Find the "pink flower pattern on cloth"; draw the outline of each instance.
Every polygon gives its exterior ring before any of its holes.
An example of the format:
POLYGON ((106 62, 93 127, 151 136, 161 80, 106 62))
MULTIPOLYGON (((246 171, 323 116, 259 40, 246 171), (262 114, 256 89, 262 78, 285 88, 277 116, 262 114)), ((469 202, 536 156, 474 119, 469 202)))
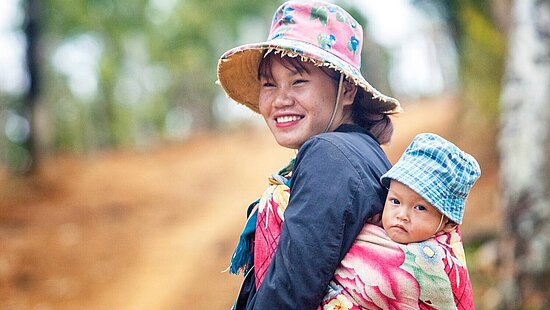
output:
POLYGON ((474 309, 472 290, 466 265, 460 232, 442 233, 426 241, 418 243, 400 244, 393 242, 380 227, 367 223, 336 271, 322 304, 324 309, 467 309, 474 309))
POLYGON ((358 304, 366 308, 379 309, 399 309, 414 308, 418 303, 417 298, 420 294, 420 288, 412 275, 399 267, 405 262, 405 254, 398 244, 385 237, 385 233, 376 226, 367 225, 362 231, 357 240, 342 262, 335 275, 335 280, 344 288, 354 293, 352 297, 358 300, 358 304))
MULTIPOLYGON (((421 243, 400 244, 392 241, 381 227, 371 224, 365 225, 337 269, 333 278, 328 287, 320 308, 333 310, 358 309, 456 309, 467 310, 474 309, 472 288, 466 264, 461 235, 458 229, 450 233, 441 233, 421 243)), ((254 249, 254 259, 256 283, 258 289, 265 278, 265 274, 278 245, 281 230, 284 220, 284 214, 290 198, 290 191, 287 178, 274 175, 270 180, 270 185, 263 194, 258 204, 258 219, 256 223, 256 231, 254 249)))
POLYGON ((269 179, 271 184, 263 193, 258 204, 258 216, 256 226, 256 231, 254 245, 254 262, 256 287, 258 288, 262 283, 279 241, 280 233, 284 218, 283 214, 288 202, 290 195, 290 188, 284 183, 288 182, 281 177, 276 175, 269 179))

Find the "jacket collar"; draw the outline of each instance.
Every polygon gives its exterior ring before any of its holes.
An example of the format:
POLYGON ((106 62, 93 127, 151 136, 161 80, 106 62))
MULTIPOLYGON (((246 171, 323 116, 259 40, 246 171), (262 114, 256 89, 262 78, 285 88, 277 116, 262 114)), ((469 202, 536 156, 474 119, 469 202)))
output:
POLYGON ((379 145, 380 143, 377 138, 374 137, 371 132, 360 126, 353 124, 343 124, 336 128, 335 132, 356 132, 366 134, 373 138, 379 145))

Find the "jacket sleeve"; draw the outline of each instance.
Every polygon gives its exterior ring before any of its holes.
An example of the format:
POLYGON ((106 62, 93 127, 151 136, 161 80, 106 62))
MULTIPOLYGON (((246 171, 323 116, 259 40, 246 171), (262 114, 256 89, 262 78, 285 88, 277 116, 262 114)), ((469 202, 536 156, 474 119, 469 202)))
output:
POLYGON ((373 193, 374 201, 358 203, 358 199, 369 199, 370 193, 354 166, 340 149, 327 140, 314 138, 305 144, 298 154, 292 182, 290 202, 284 214, 285 219, 281 232, 278 246, 265 278, 252 303, 246 309, 316 309, 320 304, 329 283, 339 263, 349 249, 355 237, 361 229, 366 218, 381 210, 381 206, 377 195, 373 193))

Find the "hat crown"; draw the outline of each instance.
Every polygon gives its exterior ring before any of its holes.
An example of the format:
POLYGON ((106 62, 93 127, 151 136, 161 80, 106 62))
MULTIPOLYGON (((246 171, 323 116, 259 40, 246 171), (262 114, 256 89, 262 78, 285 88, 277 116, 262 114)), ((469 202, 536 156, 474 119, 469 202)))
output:
POLYGON ((281 5, 274 15, 268 39, 268 41, 272 41, 280 39, 300 41, 316 46, 338 57, 351 65, 359 71, 361 64, 361 56, 363 33, 361 25, 348 13, 337 5, 332 4, 320 1, 288 1, 281 5))
POLYGON ((426 175, 423 177, 434 177, 440 181, 444 182, 450 193, 453 197, 465 199, 474 183, 479 178, 479 166, 473 157, 461 150, 455 145, 434 134, 422 134, 417 137, 406 150, 402 160, 415 161, 423 167, 426 175))
POLYGON ((407 148, 397 163, 381 178, 383 183, 387 186, 390 178, 396 180, 408 186, 454 222, 461 224, 467 197, 472 187, 479 177, 481 173, 479 165, 475 159, 452 143, 435 134, 424 133, 416 136, 413 141, 407 148))

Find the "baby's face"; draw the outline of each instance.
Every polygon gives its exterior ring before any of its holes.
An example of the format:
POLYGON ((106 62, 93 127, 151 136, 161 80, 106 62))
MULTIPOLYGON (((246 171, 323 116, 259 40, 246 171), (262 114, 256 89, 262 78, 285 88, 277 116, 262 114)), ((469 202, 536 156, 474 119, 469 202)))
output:
POLYGON ((414 191, 405 185, 395 180, 391 180, 388 195, 385 204, 382 216, 382 223, 385 230, 392 240, 401 243, 419 242, 430 238, 437 232, 441 230, 444 225, 440 225, 442 214, 434 207, 414 191))

